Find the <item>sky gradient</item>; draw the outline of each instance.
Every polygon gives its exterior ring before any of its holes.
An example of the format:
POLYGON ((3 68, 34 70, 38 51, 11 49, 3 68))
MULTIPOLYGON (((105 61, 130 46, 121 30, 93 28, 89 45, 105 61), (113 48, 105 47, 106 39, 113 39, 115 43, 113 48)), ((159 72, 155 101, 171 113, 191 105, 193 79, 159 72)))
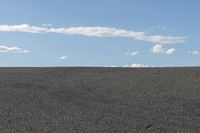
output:
POLYGON ((173 0, 164 1, 158 0, 151 1, 141 0, 103 0, 99 1, 95 0, 35 0, 0 0, 0 66, 45 66, 82 66, 135 67, 149 67, 153 66, 157 67, 180 66, 200 66, 200 49, 199 42, 200 29, 199 31, 200 18, 198 14, 200 11, 200 1, 196 0, 191 1, 173 0))

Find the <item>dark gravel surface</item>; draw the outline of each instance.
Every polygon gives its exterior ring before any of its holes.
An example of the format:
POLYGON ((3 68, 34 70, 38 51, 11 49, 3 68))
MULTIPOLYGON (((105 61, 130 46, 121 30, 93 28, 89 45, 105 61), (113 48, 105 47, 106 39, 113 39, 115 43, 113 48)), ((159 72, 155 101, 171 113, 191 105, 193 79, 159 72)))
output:
POLYGON ((170 133, 196 133, 200 132, 200 68, 0 68, 0 133, 144 133, 161 133, 165 132, 170 133))

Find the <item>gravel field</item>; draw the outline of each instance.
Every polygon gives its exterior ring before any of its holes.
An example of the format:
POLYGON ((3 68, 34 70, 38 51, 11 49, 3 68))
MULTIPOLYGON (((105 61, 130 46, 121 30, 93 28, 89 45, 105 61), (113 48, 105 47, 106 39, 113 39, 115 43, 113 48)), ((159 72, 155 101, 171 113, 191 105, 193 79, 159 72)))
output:
POLYGON ((0 68, 0 133, 166 133, 200 133, 200 68, 196 67, 190 68, 91 68, 83 68, 0 68))

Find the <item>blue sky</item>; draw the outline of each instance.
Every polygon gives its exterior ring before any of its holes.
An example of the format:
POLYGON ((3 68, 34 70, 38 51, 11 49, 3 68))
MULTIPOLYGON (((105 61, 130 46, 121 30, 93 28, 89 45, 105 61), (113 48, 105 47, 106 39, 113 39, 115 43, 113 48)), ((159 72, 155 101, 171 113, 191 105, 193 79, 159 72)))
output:
POLYGON ((155 0, 151 1, 143 0, 84 0, 0 0, 0 66, 120 66, 118 67, 127 66, 132 67, 149 66, 155 66, 159 67, 166 66, 200 66, 200 53, 199 38, 200 32, 199 28, 200 20, 199 14, 200 10, 200 1, 196 0, 165 0, 167 1, 155 0))

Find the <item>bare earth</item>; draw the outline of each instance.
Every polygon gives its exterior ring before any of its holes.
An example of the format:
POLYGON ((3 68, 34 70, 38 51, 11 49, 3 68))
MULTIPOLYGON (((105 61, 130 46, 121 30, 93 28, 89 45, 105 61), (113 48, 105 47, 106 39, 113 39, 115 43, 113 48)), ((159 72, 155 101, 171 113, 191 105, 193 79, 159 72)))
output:
POLYGON ((144 133, 159 133, 163 132, 176 133, 196 133, 200 132, 200 68, 0 68, 0 133, 144 133))

